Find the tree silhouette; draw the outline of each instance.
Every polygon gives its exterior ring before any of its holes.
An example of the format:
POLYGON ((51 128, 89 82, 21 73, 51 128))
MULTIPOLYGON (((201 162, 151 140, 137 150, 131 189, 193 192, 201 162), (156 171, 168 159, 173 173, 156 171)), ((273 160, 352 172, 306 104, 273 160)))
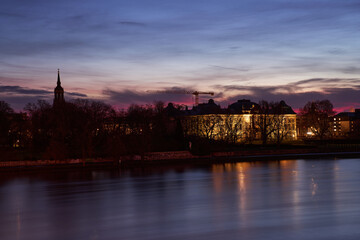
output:
POLYGON ((274 125, 273 109, 274 105, 267 102, 268 101, 261 100, 263 101, 260 101, 257 107, 253 110, 252 121, 252 126, 255 130, 255 131, 260 133, 260 137, 263 145, 267 144, 268 140, 275 130, 274 125))
POLYGON ((11 122, 11 116, 14 112, 12 108, 11 108, 9 104, 3 101, 0 101, 0 146, 4 146, 6 145, 8 146, 10 144, 9 139, 9 133, 11 122))
POLYGON ((333 108, 333 104, 328 100, 320 100, 322 101, 316 100, 318 101, 313 101, 309 102, 301 109, 300 114, 302 119, 303 127, 310 131, 317 137, 321 140, 331 135, 330 127, 330 121, 329 117, 334 114, 333 108))

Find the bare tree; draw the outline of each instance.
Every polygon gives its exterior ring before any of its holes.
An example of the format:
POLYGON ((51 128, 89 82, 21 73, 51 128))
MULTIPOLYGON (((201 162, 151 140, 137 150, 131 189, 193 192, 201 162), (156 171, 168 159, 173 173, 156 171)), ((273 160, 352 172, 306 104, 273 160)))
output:
POLYGON ((253 114, 252 119, 252 123, 253 127, 256 131, 260 133, 260 137, 263 145, 267 144, 268 141, 271 135, 275 131, 274 126, 274 118, 272 112, 272 105, 268 103, 269 102, 262 100, 264 101, 260 101, 258 106, 255 110, 255 114, 253 114))
POLYGON ((216 139, 217 136, 219 131, 219 126, 221 118, 219 115, 215 114, 210 114, 208 115, 204 115, 200 116, 200 123, 201 135, 208 139, 216 139))
POLYGON ((280 115, 275 115, 273 116, 274 132, 274 137, 277 144, 281 144, 281 143, 288 134, 289 134, 290 130, 287 124, 286 119, 284 116, 279 114, 280 115))
POLYGON ((333 108, 333 104, 328 100, 324 100, 320 101, 318 100, 316 101, 309 102, 302 108, 300 113, 303 120, 302 121, 306 128, 310 131, 317 137, 321 140, 326 137, 331 135, 330 126, 331 128, 329 117, 334 114, 333 108))
POLYGON ((272 114, 273 119, 273 123, 274 133, 273 133, 275 140, 277 144, 281 144, 283 140, 289 136, 289 134, 295 129, 292 129, 293 124, 291 123, 289 118, 286 115, 286 110, 287 110, 284 106, 288 107, 287 106, 284 101, 279 102, 271 103, 271 107, 273 115, 272 114))
POLYGON ((222 139, 230 143, 235 143, 239 142, 239 140, 243 138, 243 126, 244 128, 243 117, 240 115, 230 114, 226 114, 222 116, 221 121, 221 131, 222 139))

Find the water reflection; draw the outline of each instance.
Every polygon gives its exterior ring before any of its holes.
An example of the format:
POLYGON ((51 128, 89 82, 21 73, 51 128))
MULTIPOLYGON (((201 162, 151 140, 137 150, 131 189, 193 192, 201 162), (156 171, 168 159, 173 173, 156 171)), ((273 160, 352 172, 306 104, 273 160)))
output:
POLYGON ((360 163, 359 159, 335 160, 298 160, 217 164, 199 167, 189 166, 142 168, 128 170, 112 169, 90 170, 61 170, 2 173, 0 177, 0 239, 165 239, 336 239, 356 239, 360 236, 358 212, 360 196, 358 185, 360 178, 360 163))

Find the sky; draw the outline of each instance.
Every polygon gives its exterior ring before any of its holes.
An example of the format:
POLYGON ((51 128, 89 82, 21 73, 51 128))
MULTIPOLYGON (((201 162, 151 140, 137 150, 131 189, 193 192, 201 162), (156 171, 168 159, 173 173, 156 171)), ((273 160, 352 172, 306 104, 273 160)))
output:
POLYGON ((177 91, 213 91, 216 95, 200 95, 200 101, 205 102, 211 97, 224 108, 239 99, 278 101, 283 100, 295 109, 301 108, 309 101, 330 99, 337 111, 347 111, 360 106, 360 0, 184 0, 180 1, 164 0, 64 0, 60 1, 46 0, 2 0, 0 12, 0 100, 7 101, 15 110, 21 110, 28 103, 43 99, 52 102, 59 67, 66 100, 83 98, 100 100, 120 108, 125 108, 131 104, 150 104, 156 101, 193 105, 193 95, 173 93, 177 91))

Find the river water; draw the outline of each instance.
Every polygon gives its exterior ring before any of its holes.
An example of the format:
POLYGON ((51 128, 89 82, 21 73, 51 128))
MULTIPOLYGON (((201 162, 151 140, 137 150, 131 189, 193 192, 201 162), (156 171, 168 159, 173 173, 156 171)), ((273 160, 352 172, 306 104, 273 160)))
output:
POLYGON ((289 160, 262 162, 249 162, 192 166, 157 167, 143 169, 121 170, 117 169, 87 170, 76 169, 36 170, 17 172, 0 172, 0 239, 53 240, 80 239, 164 239, 168 240, 173 239, 275 239, 360 239, 360 159, 315 159, 313 160, 289 160))

